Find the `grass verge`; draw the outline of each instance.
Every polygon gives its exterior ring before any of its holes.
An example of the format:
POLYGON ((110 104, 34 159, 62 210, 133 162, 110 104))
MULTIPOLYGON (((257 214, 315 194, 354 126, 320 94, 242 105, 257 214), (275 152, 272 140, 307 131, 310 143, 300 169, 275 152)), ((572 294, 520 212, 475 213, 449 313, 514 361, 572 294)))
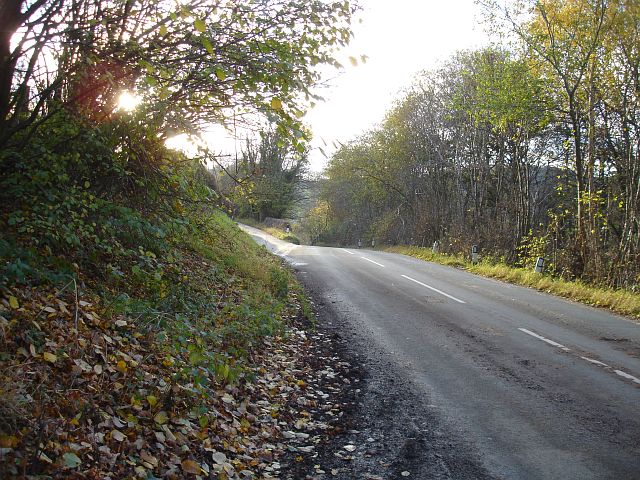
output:
POLYGON ((569 281, 536 273, 529 269, 516 268, 501 264, 495 264, 484 261, 474 265, 461 255, 451 255, 435 253, 429 248, 402 246, 395 246, 384 249, 390 252, 403 254, 427 261, 464 269, 472 273, 532 288, 593 306, 605 308, 617 313, 640 319, 640 294, 622 289, 610 289, 591 286, 579 281, 569 281))

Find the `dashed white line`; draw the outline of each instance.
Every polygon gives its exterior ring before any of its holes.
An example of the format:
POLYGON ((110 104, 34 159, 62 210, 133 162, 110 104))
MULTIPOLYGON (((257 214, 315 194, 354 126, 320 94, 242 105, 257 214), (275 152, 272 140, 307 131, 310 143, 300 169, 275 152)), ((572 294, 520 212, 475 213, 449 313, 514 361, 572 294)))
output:
POLYGON ((586 361, 599 366, 603 367, 610 368, 609 365, 606 364, 597 360, 582 356, 580 358, 586 361))
POLYGON ((618 375, 622 377, 630 380, 634 382, 635 383, 640 384, 640 379, 629 374, 625 372, 618 370, 614 370, 614 372, 618 375))
POLYGON ((517 329, 546 343, 559 348, 563 350, 564 351, 570 351, 570 349, 563 345, 552 340, 546 338, 531 331, 524 328, 519 328, 517 329))
POLYGON ((409 280, 422 286, 438 293, 459 303, 463 304, 467 303, 466 302, 446 293, 436 288, 419 281, 410 277, 405 275, 400 275, 404 278, 409 280))
POLYGON ((354 253, 346 249, 342 248, 341 249, 341 250, 351 255, 354 255, 354 253))
MULTIPOLYGON (((570 349, 565 346, 554 341, 546 338, 531 331, 523 328, 518 329, 523 332, 547 343, 551 345, 559 348, 565 351, 570 351, 570 349)), ((619 376, 638 384, 640 384, 640 379, 623 371, 617 369, 613 369, 613 372, 619 376)), ((605 363, 585 356, 580 356, 580 358, 588 362, 604 368, 610 371, 612 367, 605 363)))
POLYGON ((377 262, 363 256, 360 257, 360 258, 384 268, 384 265, 381 264, 377 262))

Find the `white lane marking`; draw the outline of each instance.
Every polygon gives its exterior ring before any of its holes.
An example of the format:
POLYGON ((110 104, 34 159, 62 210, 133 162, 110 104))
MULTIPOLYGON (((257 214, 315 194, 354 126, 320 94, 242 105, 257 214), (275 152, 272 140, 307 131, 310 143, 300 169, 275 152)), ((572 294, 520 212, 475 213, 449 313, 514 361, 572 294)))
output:
POLYGON ((354 253, 346 249, 342 248, 341 249, 341 250, 351 255, 354 255, 354 253))
POLYGON ((446 293, 438 289, 421 282, 405 275, 401 275, 402 277, 418 284, 422 286, 438 293, 459 303, 463 304, 467 303, 466 302, 446 293))
POLYGON ((536 338, 551 345, 559 348, 563 350, 564 351, 570 351, 570 349, 565 346, 554 341, 546 338, 531 331, 523 328, 518 328, 520 331, 536 338))
POLYGON ((372 263, 384 268, 384 265, 381 264, 377 262, 363 256, 359 257, 361 258, 372 263))
POLYGON ((614 372, 618 375, 622 377, 630 380, 638 384, 640 384, 640 379, 637 378, 625 372, 618 370, 614 370, 614 372))
POLYGON ((597 360, 582 356, 580 358, 596 365, 608 368, 610 368, 609 365, 606 364, 597 360))

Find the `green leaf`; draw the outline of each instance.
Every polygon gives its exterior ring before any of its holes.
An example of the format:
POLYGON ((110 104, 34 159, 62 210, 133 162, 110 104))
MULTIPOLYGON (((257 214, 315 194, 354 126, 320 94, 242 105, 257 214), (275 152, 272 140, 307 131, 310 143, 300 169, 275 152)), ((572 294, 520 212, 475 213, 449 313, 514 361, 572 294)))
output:
POLYGON ((201 40, 202 43, 205 48, 210 55, 214 55, 214 50, 212 45, 208 38, 202 37, 201 40))
POLYGON ((215 74, 218 79, 218 80, 223 81, 226 79, 227 75, 225 71, 221 68, 220 67, 216 67, 215 70, 215 74))
POLYGON ((66 452, 68 453, 63 454, 63 458, 64 466, 68 468, 75 468, 79 466, 82 462, 80 458, 74 453, 70 452, 66 452))
POLYGON ((164 36, 165 35, 168 33, 168 30, 166 26, 165 25, 161 25, 159 31, 160 35, 164 36))
POLYGON ((197 31, 202 33, 203 32, 206 30, 206 23, 201 19, 196 19, 194 23, 194 26, 197 31))

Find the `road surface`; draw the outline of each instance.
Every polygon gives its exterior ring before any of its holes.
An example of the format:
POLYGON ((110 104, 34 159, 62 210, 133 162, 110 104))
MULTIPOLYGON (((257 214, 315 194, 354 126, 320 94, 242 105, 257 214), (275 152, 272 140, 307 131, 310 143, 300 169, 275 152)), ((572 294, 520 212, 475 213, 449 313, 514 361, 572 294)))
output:
MULTIPOLYGON (((389 396, 395 385, 412 385, 406 398, 395 398, 396 405, 387 422, 393 422, 397 437, 404 429, 412 432, 398 448, 403 451, 414 478, 596 479, 640 479, 640 325, 628 319, 532 290, 469 274, 463 271, 391 253, 358 249, 297 246, 276 239, 259 230, 243 227, 260 243, 287 260, 310 290, 321 311, 342 330, 348 331, 359 363, 394 373, 369 391, 368 396, 389 396), (411 395, 412 414, 403 416, 397 407, 404 409, 411 395)), ((365 398, 361 408, 379 409, 387 400, 365 398)), ((377 413, 369 418, 373 424, 381 417, 377 413)))

